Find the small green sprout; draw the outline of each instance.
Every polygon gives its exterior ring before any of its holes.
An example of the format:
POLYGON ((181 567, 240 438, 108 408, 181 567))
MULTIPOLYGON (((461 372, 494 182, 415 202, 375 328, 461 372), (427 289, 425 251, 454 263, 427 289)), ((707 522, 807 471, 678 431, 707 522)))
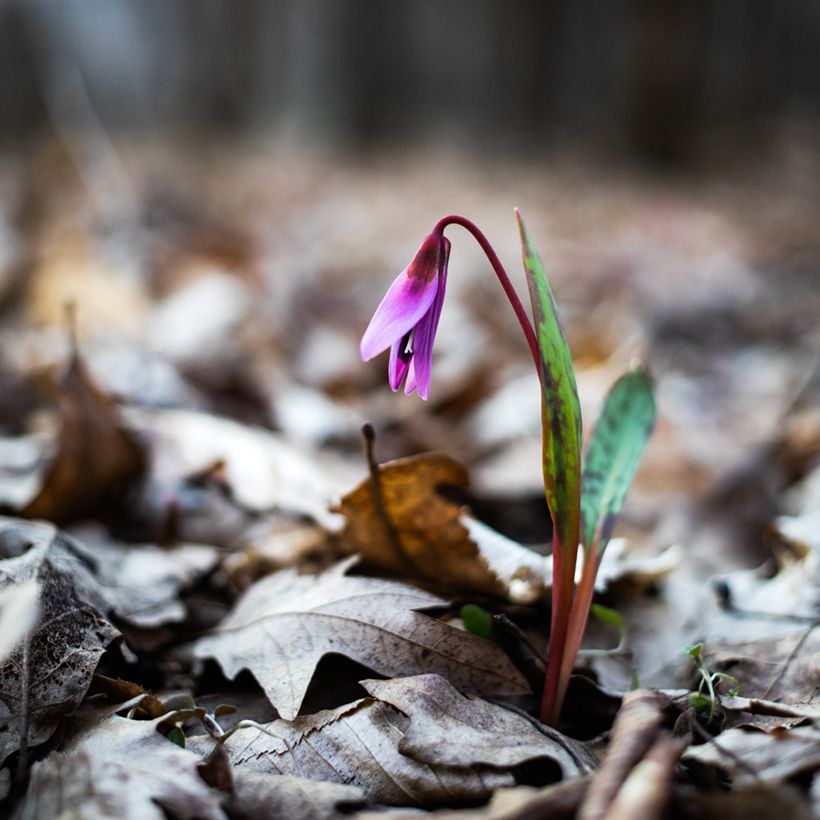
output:
POLYGON ((717 710, 719 698, 717 689, 721 681, 731 682, 732 686, 727 693, 734 697, 739 695, 740 683, 737 678, 726 673, 710 671, 703 656, 703 643, 698 643, 685 648, 684 652, 691 658, 699 675, 698 689, 689 695, 689 705, 705 718, 707 724, 714 720, 717 710))

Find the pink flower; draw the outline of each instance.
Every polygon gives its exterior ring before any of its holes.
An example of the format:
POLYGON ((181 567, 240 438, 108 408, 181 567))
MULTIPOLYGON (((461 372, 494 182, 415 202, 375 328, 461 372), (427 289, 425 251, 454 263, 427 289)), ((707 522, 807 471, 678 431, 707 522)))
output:
POLYGON ((389 347, 388 381, 394 392, 405 382, 405 392, 408 396, 415 391, 425 400, 429 397, 433 344, 444 299, 450 243, 441 233, 433 233, 426 237, 409 265, 392 284, 374 314, 361 340, 360 350, 363 361, 368 361, 389 347))

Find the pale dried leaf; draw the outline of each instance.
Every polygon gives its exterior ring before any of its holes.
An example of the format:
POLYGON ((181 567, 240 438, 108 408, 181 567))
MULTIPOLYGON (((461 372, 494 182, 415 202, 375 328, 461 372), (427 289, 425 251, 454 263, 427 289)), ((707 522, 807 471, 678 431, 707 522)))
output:
POLYGON ((345 575, 351 563, 348 559, 320 575, 300 575, 289 569, 264 578, 249 588, 220 627, 194 644, 197 658, 216 658, 230 678, 245 668, 252 672, 282 716, 292 720, 297 714, 318 661, 327 653, 340 653, 387 677, 429 672, 440 673, 465 692, 500 695, 524 694, 530 690, 526 682, 498 645, 413 611, 445 603, 438 597, 408 585, 386 580, 345 575))
POLYGON ((79 539, 75 545, 78 551, 94 568, 94 574, 99 584, 99 590, 114 614, 130 625, 142 628, 151 628, 184 620, 186 613, 185 605, 180 599, 180 593, 216 567, 221 554, 215 547, 195 544, 178 544, 164 548, 149 544, 126 544, 111 540, 99 529, 86 527, 81 529, 72 529, 72 535, 79 539))
POLYGON ((234 766, 252 768, 259 771, 296 775, 314 780, 352 784, 360 788, 370 801, 384 804, 431 806, 444 802, 452 804, 487 799, 495 788, 512 785, 512 775, 484 767, 432 767, 401 754, 398 748, 409 719, 385 703, 367 698, 352 704, 289 721, 278 720, 258 728, 252 727, 240 728, 225 744, 234 766))
MULTIPOLYGON (((339 518, 328 511, 329 505, 340 492, 355 481, 355 477, 342 461, 325 454, 295 447, 269 431, 243 425, 229 419, 198 412, 182 410, 149 411, 132 408, 128 415, 129 422, 150 440, 153 457, 144 503, 160 518, 169 497, 174 497, 183 478, 202 471, 215 463, 223 463, 227 483, 233 497, 242 509, 254 512, 278 512, 307 518, 331 529, 338 528, 339 518)), ((191 522, 198 532, 211 527, 218 530, 219 521, 205 511, 199 511, 208 526, 191 522)), ((197 509, 186 510, 183 499, 178 499, 183 526, 186 512, 196 519, 197 509)), ((200 540, 190 532, 184 532, 187 540, 200 540)))
POLYGON ((242 767, 233 770, 233 791, 230 798, 229 807, 231 815, 260 820, 334 820, 349 816, 351 810, 364 803, 362 788, 350 784, 323 782, 292 775, 281 775, 249 770, 242 767))
POLYGON ((370 695, 399 709, 411 720, 398 748, 401 752, 419 761, 433 765, 468 766, 482 763, 499 767, 512 767, 536 758, 550 758, 557 763, 564 778, 574 777, 592 770, 596 762, 581 742, 573 740, 546 726, 538 727, 523 715, 487 701, 462 695, 446 679, 434 674, 388 680, 365 680, 360 683, 370 695))
POLYGON ((19 820, 36 820, 47 817, 97 818, 110 817, 122 820, 165 820, 168 816, 180 820, 226 820, 220 805, 220 794, 208 788, 197 772, 199 757, 167 740, 156 728, 163 718, 147 721, 132 720, 114 715, 108 715, 100 719, 96 715, 87 720, 77 735, 59 752, 53 753, 33 767, 27 796, 18 814, 19 820))

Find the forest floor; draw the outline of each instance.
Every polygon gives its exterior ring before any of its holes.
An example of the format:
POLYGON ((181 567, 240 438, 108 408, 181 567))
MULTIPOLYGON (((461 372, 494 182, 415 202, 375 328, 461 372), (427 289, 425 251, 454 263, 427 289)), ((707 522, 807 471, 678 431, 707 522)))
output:
POLYGON ((573 158, 512 162, 466 154, 387 153, 365 159, 274 146, 75 141, 66 137, 0 161, 0 504, 0 796, 14 817, 280 818, 415 816, 419 808, 445 818, 807 818, 820 809, 820 255, 820 158, 796 146, 759 163, 667 176, 573 158), (382 295, 441 215, 461 212, 482 227, 526 299, 513 207, 520 208, 549 275, 575 364, 586 438, 610 386, 636 360, 647 364, 654 380, 658 421, 599 575, 596 600, 618 615, 590 621, 559 725, 551 730, 536 720, 549 633, 551 525, 542 487, 539 386, 521 332, 485 260, 467 233, 452 227, 450 268, 428 402, 389 391, 386 356, 362 364, 357 343, 382 295), (494 617, 481 636, 460 617, 469 603, 494 617), (369 463, 361 430, 366 422, 376 431, 369 463))

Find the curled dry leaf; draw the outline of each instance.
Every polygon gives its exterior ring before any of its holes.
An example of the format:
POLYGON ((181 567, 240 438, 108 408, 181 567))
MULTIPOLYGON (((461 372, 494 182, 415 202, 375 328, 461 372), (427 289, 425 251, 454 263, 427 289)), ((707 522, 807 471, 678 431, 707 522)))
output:
POLYGON ((62 751, 53 753, 33 766, 26 802, 22 804, 17 820, 34 820, 47 817, 115 817, 124 820, 163 820, 169 816, 181 820, 225 820, 226 816, 220 806, 220 793, 210 790, 198 773, 199 756, 170 742, 156 729, 163 718, 147 721, 138 721, 110 714, 100 719, 98 715, 90 716, 62 751))
POLYGON ((370 695, 400 710, 411 720, 399 745, 399 751, 427 764, 463 767, 484 764, 507 768, 538 758, 550 758, 559 765, 563 779, 580 775, 592 770, 597 762, 582 743, 573 740, 546 726, 539 726, 522 714, 478 698, 461 695, 447 680, 438 675, 429 674, 389 680, 364 680, 362 685, 370 695))
POLYGON ((486 526, 437 493, 437 486, 465 486, 468 480, 466 468, 443 453, 432 452, 388 462, 378 467, 378 489, 375 497, 373 478, 367 478, 341 500, 339 510, 347 521, 341 541, 348 551, 361 553, 367 563, 392 572, 444 587, 509 598, 516 603, 533 603, 543 596, 551 581, 551 568, 548 560, 486 526))
POLYGON ((528 693, 528 684, 497 644, 470 634, 413 610, 445 604, 441 598, 406 584, 374 578, 347 576, 352 561, 344 561, 320 575, 301 575, 289 569, 261 579, 245 592, 232 612, 213 633, 200 639, 193 648, 198 658, 215 658, 231 678, 244 668, 252 672, 282 716, 290 720, 297 715, 317 663, 327 653, 340 653, 384 676, 400 676, 432 671, 444 675, 463 691, 482 694, 517 695, 528 693))
POLYGON ((352 704, 289 721, 279 720, 258 727, 241 727, 225 743, 233 765, 273 773, 294 774, 314 780, 351 784, 360 787, 369 801, 391 805, 431 806, 442 803, 452 804, 485 800, 495 788, 514 784, 511 774, 485 767, 448 767, 426 765, 400 753, 399 746, 409 719, 388 705, 368 697, 352 704))
POLYGON ((75 520, 103 508, 104 504, 118 498, 145 469, 145 456, 142 446, 123 424, 118 407, 92 380, 79 354, 75 349, 57 392, 61 426, 56 454, 46 473, 38 493, 19 513, 25 517, 46 519, 59 523, 75 520))
POLYGON ((104 608, 95 590, 95 584, 88 570, 72 551, 71 542, 50 525, 0 518, 0 555, 12 555, 0 561, 0 589, 10 589, 35 579, 40 587, 40 613, 28 639, 7 657, 0 668, 0 763, 20 748, 25 734, 30 747, 44 742, 53 732, 58 718, 78 705, 87 691, 99 659, 106 647, 119 633, 100 613, 104 608))

